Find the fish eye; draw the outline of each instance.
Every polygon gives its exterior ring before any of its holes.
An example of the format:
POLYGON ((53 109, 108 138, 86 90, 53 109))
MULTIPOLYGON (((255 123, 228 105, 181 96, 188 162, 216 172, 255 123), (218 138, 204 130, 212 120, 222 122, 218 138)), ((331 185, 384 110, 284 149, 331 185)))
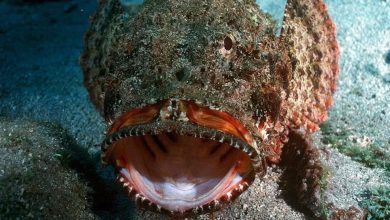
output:
POLYGON ((232 49, 233 45, 233 41, 230 36, 226 36, 224 39, 224 47, 226 51, 228 51, 232 49))
POLYGON ((221 46, 219 50, 220 53, 224 58, 229 59, 234 55, 234 47, 235 41, 234 37, 229 34, 227 34, 220 43, 220 47, 221 46))

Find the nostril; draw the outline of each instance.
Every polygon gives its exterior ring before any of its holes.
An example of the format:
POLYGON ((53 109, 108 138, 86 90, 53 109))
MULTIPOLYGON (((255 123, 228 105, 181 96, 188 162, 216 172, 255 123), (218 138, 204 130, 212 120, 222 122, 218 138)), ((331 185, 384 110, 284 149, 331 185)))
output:
POLYGON ((180 69, 177 71, 176 71, 175 75, 178 81, 183 81, 187 78, 188 74, 188 70, 186 68, 182 68, 180 69))

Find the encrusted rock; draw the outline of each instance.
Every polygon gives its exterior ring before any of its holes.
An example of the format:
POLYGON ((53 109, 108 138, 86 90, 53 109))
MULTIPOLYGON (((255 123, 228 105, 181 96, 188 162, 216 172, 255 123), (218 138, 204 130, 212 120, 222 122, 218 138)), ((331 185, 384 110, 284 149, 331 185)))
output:
POLYGON ((88 198, 88 188, 85 182, 81 179, 77 173, 66 165, 69 154, 69 142, 65 131, 57 126, 50 124, 27 121, 22 119, 12 120, 0 117, 0 219, 89 219, 94 218, 88 198))

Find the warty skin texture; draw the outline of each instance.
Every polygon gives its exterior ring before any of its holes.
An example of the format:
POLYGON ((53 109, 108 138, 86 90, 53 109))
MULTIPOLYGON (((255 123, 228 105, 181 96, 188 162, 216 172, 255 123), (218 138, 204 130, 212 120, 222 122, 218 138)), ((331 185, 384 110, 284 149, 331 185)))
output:
MULTIPOLYGON (((335 27, 328 14, 322 0, 288 0, 281 36, 276 36, 274 21, 266 14, 260 11, 255 1, 212 0, 186 1, 166 0, 147 1, 134 13, 125 9, 115 0, 101 0, 85 40, 85 50, 80 62, 85 74, 85 84, 90 93, 91 99, 110 125, 132 109, 140 109, 163 100, 190 100, 199 105, 230 114, 246 128, 257 144, 252 146, 262 161, 265 157, 269 163, 279 163, 283 146, 288 140, 288 132, 299 129, 305 136, 319 129, 318 125, 327 119, 327 111, 331 104, 338 74, 338 46, 335 36, 335 27)), ((321 176, 320 163, 308 167, 310 178, 317 179, 321 176)), ((307 197, 316 196, 313 188, 318 187, 318 181, 311 181, 302 191, 311 191, 307 197)), ((314 155, 312 161, 306 159, 307 163, 316 163, 318 157, 314 155)))

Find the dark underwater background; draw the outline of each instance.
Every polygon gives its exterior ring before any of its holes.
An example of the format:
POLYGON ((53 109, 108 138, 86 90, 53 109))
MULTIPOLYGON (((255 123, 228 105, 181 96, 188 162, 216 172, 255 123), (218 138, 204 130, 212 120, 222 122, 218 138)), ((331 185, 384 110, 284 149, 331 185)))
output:
MULTIPOLYGON (((89 24, 89 18, 96 8, 98 2, 89 0, 0 0, 0 219, 160 219, 164 217, 145 211, 136 211, 116 184, 112 169, 102 167, 99 162, 100 149, 97 145, 102 141, 106 127, 105 122, 92 105, 83 84, 83 75, 79 65, 79 57, 83 48, 83 35, 89 24)), ((329 11, 337 27, 338 38, 341 48, 341 74, 329 119, 314 138, 328 153, 324 163, 330 168, 330 175, 324 195, 324 213, 330 204, 340 209, 354 208, 367 213, 368 219, 390 219, 390 0, 326 0, 329 11)), ((263 181, 257 181, 251 189, 223 213, 215 213, 215 219, 313 219, 315 214, 296 206, 295 201, 283 194, 283 168, 273 166, 263 181)), ((285 0, 258 0, 259 7, 273 16, 281 27, 285 0)), ((122 0, 126 3, 137 3, 141 1, 122 0)), ((207 215, 198 219, 208 219, 207 215)), ((329 216, 326 212, 321 216, 329 216)))

